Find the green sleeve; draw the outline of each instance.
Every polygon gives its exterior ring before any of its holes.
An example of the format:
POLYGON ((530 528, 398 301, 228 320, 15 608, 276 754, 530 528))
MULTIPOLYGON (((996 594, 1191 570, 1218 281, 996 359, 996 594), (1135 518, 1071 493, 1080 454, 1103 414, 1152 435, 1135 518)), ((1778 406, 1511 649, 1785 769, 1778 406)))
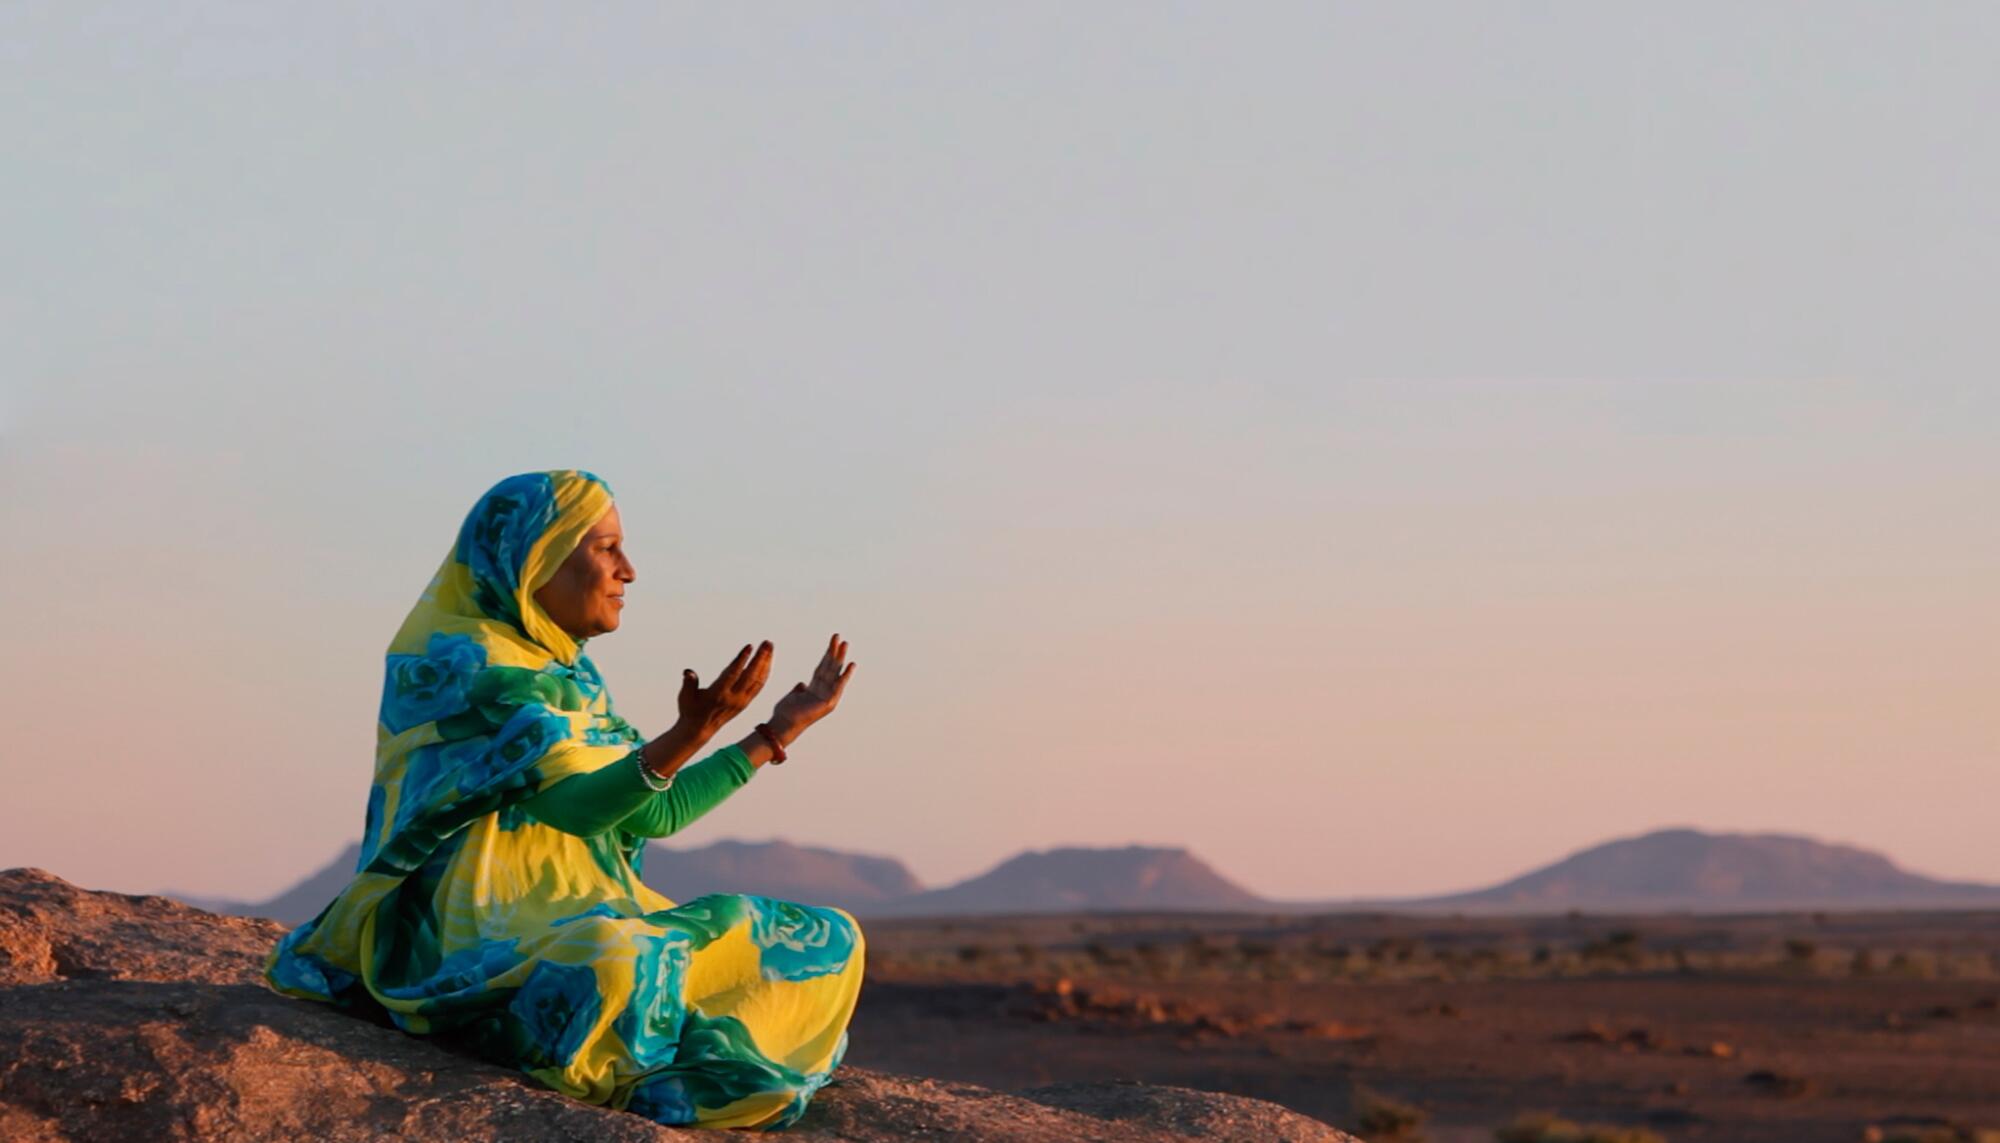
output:
POLYGON ((568 776, 521 802, 520 808, 538 821, 565 832, 588 837, 609 831, 654 793, 641 776, 637 766, 628 756, 590 772, 568 776))
POLYGON ((691 824, 748 782, 756 770, 740 747, 731 745, 677 772, 671 789, 656 794, 618 823, 620 829, 637 837, 652 838, 666 837, 691 824))
POLYGON ((640 837, 664 837, 701 816, 748 780, 754 769, 739 747, 731 746, 677 771, 671 788, 661 793, 647 785, 635 764, 625 758, 589 773, 568 776, 520 803, 522 810, 542 823, 579 836, 596 836, 617 827, 640 837))

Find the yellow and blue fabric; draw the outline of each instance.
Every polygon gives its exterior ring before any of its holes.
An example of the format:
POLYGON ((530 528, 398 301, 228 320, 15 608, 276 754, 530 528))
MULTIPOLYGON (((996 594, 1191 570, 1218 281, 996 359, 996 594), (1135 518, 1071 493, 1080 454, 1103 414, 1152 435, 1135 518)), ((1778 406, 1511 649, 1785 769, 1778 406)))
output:
POLYGON ((682 770, 669 792, 644 791, 630 756, 644 739, 616 713, 602 679, 579 643, 555 625, 532 598, 612 504, 610 488, 589 472, 568 470, 511 476, 491 489, 469 513, 453 548, 389 646, 363 847, 354 879, 316 917, 288 933, 267 957, 266 978, 278 992, 340 1006, 502 1062, 578 1099, 631 1111, 663 1124, 775 1128, 793 1123, 842 1059, 863 969, 863 937, 846 912, 747 895, 709 895, 677 905, 640 881, 645 839, 677 828, 747 781, 754 767, 732 746, 682 770), (579 806, 626 798, 595 818, 579 806))

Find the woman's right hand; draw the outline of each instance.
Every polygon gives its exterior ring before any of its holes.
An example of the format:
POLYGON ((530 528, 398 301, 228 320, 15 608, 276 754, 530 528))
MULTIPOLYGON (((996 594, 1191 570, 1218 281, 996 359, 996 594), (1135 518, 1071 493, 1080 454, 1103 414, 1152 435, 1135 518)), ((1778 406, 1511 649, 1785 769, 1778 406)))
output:
POLYGON ((704 741, 747 708, 764 686, 770 672, 774 648, 768 639, 754 647, 746 644, 710 686, 701 688, 696 672, 691 669, 684 670, 682 687, 678 697, 681 724, 704 741))

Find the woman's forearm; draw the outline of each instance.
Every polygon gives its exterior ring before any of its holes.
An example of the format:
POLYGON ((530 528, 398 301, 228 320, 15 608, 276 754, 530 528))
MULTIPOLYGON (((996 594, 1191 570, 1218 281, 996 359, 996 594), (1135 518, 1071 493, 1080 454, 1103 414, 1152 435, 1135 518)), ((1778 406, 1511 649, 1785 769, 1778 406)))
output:
POLYGON ((775 754, 767 741, 759 734, 753 733, 735 744, 735 748, 742 753, 753 768, 760 767, 773 758, 775 754))
POLYGON ((647 768, 662 777, 670 777, 691 759, 706 744, 712 733, 688 727, 685 723, 677 722, 674 726, 645 744, 641 749, 647 768))
MULTIPOLYGON (((739 741, 736 746, 746 757, 753 767, 760 767, 775 758, 775 752, 762 734, 753 731, 750 735, 739 741)), ((799 736, 802 730, 780 717, 774 717, 767 725, 788 750, 790 746, 799 736)))
POLYGON ((648 801, 655 794, 628 755, 594 771, 570 775, 522 801, 519 808, 538 821, 571 834, 588 837, 607 831, 648 801))
POLYGON ((671 789, 658 793, 618 823, 620 830, 640 837, 656 838, 669 836, 704 815, 749 781, 756 767, 737 747, 725 747, 699 762, 686 767, 677 777, 671 789))
MULTIPOLYGON (((638 810, 652 803, 656 792, 628 757, 591 772, 569 776, 524 801, 520 808, 542 823, 578 836, 593 836, 610 830, 638 810)), ((642 746, 639 752, 649 769, 670 778, 680 771, 689 757, 705 743, 707 735, 690 732, 679 724, 642 746)))

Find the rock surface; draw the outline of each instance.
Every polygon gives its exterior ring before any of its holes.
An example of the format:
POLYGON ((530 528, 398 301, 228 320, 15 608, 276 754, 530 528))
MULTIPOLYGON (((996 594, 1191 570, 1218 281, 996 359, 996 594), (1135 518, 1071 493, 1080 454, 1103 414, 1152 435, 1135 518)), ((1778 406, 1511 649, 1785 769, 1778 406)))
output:
MULTIPOLYGON (((263 955, 285 929, 273 921, 211 914, 166 898, 85 891, 39 869, 0 871, 0 1139, 24 1141, 146 1139, 333 1140, 430 1139, 649 1140, 685 1137, 633 1115, 578 1103, 514 1072, 444 1050, 429 1041, 270 991, 260 980, 263 955)), ((788 1137, 806 1141, 953 1140, 1249 1140, 1352 1141, 1350 1136, 1273 1104, 1241 1097, 1140 1084, 1062 1084, 1009 1094, 967 1085, 844 1069, 788 1137)))

